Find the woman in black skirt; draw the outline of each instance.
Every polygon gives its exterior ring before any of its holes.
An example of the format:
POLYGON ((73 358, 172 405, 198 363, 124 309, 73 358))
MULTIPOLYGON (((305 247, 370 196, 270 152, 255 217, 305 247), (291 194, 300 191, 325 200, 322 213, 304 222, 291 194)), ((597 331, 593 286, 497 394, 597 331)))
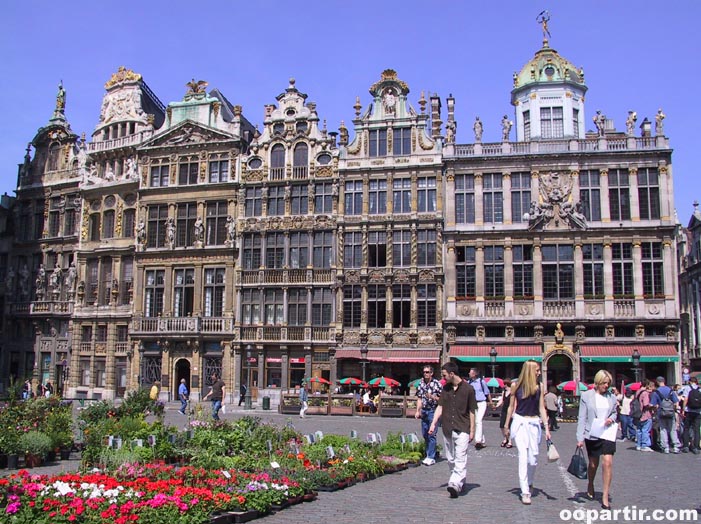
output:
POLYGON ((511 440, 507 433, 505 426, 506 418, 510 403, 511 387, 511 380, 504 380, 504 391, 496 407, 501 407, 500 420, 499 426, 504 437, 501 444, 501 447, 509 448, 513 447, 511 440))

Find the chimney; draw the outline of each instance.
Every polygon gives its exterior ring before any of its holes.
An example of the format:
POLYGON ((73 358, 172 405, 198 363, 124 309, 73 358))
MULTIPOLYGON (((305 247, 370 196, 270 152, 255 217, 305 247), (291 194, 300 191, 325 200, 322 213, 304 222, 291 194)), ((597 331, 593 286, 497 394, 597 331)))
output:
POLYGON ((431 109, 432 133, 432 138, 436 139, 440 137, 442 132, 441 107, 441 102, 439 97, 436 93, 430 97, 431 109))

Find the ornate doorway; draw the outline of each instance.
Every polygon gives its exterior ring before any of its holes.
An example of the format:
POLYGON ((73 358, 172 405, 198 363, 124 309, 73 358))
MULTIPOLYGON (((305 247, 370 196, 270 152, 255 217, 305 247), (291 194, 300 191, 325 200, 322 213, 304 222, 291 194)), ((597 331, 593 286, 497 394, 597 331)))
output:
POLYGON ((547 375, 548 385, 556 386, 562 382, 569 381, 574 379, 573 368, 573 362, 568 356, 562 353, 554 353, 547 361, 547 375))
POLYGON ((181 379, 185 379, 186 385, 189 392, 191 389, 190 362, 185 358, 181 358, 176 362, 175 367, 174 379, 175 381, 172 387, 173 395, 177 400, 177 393, 178 389, 181 379))

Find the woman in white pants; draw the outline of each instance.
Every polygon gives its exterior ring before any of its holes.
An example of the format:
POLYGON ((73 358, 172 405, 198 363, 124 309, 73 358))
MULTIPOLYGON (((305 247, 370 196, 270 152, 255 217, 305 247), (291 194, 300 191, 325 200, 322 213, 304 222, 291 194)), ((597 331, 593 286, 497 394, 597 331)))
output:
POLYGON ((518 449, 518 472, 522 504, 531 505, 531 490, 537 462, 541 437, 541 421, 545 422, 545 428, 546 439, 550 439, 550 431, 547 424, 547 413, 544 402, 545 386, 539 382, 541 371, 539 362, 529 360, 524 363, 517 383, 512 387, 511 394, 512 399, 506 419, 507 436, 512 438, 518 449))

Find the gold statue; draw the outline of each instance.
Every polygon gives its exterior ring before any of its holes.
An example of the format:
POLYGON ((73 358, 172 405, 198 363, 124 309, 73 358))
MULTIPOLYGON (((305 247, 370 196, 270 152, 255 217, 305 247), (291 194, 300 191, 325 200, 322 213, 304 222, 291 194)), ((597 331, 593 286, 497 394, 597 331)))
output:
POLYGON ((188 90, 186 94, 197 94, 204 93, 205 89, 208 85, 208 82, 201 80, 197 81, 193 78, 190 82, 186 83, 188 90))
POLYGON ((551 38, 551 35, 548 29, 548 23, 550 19, 550 15, 547 10, 543 10, 536 18, 537 23, 542 25, 543 34, 543 38, 544 44, 547 43, 549 38, 551 38))

